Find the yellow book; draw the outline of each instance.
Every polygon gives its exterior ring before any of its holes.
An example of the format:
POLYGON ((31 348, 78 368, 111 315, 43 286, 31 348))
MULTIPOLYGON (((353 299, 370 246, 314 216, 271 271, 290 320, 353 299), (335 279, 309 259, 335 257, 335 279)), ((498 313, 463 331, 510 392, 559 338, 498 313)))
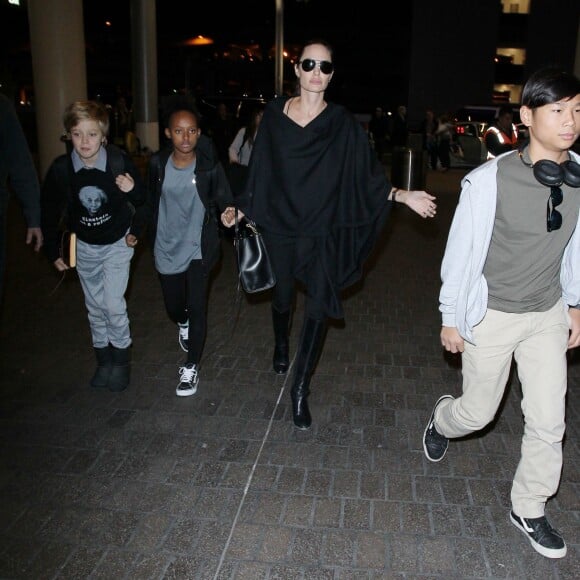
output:
POLYGON ((72 269, 76 266, 76 234, 73 232, 71 232, 69 242, 69 265, 72 269))

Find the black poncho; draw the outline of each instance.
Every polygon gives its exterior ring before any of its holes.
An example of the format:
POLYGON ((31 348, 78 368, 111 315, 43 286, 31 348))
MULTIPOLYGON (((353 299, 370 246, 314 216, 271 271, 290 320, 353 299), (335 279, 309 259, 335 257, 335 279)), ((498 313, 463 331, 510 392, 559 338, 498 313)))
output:
POLYGON ((331 103, 306 127, 299 126, 282 111, 287 97, 273 99, 266 107, 253 148, 245 191, 237 200, 239 207, 265 231, 297 238, 297 259, 294 275, 306 285, 308 294, 325 307, 329 317, 343 318, 340 291, 360 279, 363 265, 379 235, 392 205, 387 199, 391 186, 369 143, 368 137, 360 124, 344 107, 331 103))

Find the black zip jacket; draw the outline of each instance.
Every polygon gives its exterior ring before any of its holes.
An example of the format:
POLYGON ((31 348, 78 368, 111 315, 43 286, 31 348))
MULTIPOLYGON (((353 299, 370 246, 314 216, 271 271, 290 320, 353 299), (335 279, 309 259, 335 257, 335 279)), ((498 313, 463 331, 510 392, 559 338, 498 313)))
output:
MULTIPOLYGON (((221 212, 228 206, 234 205, 234 200, 229 183, 212 141, 206 135, 201 135, 196 146, 196 166, 195 170, 197 191, 206 211, 201 236, 201 247, 203 263, 208 270, 214 267, 220 255, 219 220, 221 212)), ((158 215, 166 164, 172 152, 170 147, 153 154, 149 162, 147 195, 145 203, 138 209, 133 221, 133 232, 140 239, 149 228, 152 248, 154 246, 157 229, 158 215)))

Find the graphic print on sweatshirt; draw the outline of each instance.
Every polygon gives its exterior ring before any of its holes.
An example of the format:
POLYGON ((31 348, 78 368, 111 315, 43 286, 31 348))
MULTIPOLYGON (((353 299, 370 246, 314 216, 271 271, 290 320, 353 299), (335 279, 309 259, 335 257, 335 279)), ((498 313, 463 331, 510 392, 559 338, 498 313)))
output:
POLYGON ((79 192, 79 199, 81 204, 86 210, 89 215, 81 215, 80 220, 81 224, 86 227, 96 227, 101 225, 111 218, 105 207, 108 201, 108 197, 103 190, 96 186, 90 185, 81 188, 79 192))
POLYGON ((104 172, 96 168, 82 168, 72 176, 71 201, 69 220, 73 229, 82 241, 92 244, 100 245, 114 243, 125 235, 131 223, 132 213, 127 202, 127 195, 117 187, 112 172, 108 170, 104 172))

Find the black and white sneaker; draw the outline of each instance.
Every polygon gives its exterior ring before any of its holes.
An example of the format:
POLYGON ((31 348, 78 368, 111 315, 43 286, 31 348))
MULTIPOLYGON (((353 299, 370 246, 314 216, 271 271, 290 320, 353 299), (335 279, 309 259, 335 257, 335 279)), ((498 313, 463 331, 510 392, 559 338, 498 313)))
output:
POLYGON ((448 438, 440 434, 436 429, 434 423, 435 410, 442 400, 455 398, 450 395, 444 395, 438 399, 434 407, 427 425, 424 432, 423 439, 423 447, 427 459, 433 462, 438 462, 442 460, 446 453, 449 442, 448 438))
POLYGON ((567 552, 567 548, 564 540, 560 533, 552 527, 545 516, 537 518, 524 518, 517 516, 512 510, 510 513, 510 521, 528 537, 533 548, 542 555, 548 558, 561 558, 565 556, 567 552))
POLYGON ((179 344, 181 348, 184 352, 188 352, 189 332, 189 320, 185 324, 178 323, 179 334, 178 335, 179 344))
POLYGON ((196 393, 199 381, 197 365, 193 363, 189 363, 179 369, 180 381, 176 389, 177 396, 184 397, 193 395, 196 393))

